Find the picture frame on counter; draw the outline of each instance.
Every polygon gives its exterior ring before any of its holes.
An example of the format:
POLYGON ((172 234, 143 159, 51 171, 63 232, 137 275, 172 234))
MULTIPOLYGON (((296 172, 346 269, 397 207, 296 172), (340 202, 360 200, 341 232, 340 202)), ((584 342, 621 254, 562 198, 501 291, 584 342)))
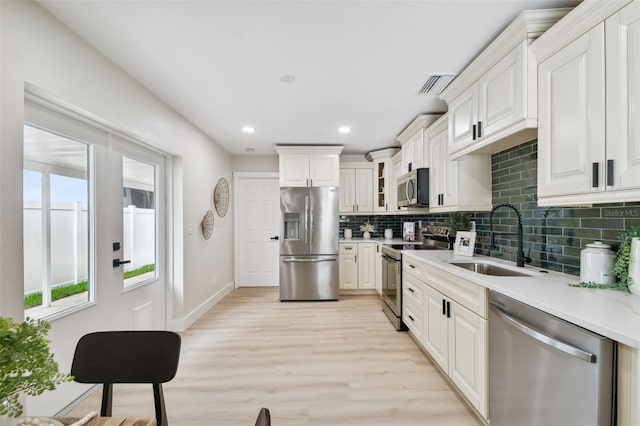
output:
POLYGON ((473 256, 474 252, 476 237, 476 232, 470 231, 457 231, 456 238, 453 249, 455 255, 473 256))

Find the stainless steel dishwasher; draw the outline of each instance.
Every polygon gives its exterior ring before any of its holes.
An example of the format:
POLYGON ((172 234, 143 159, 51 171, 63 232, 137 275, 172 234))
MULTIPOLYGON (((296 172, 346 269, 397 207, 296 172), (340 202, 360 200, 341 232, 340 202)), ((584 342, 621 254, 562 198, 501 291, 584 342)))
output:
POLYGON ((489 396, 490 426, 555 426, 614 425, 613 415, 614 355, 614 344, 611 340, 491 290, 489 304, 489 363, 490 369, 489 396))

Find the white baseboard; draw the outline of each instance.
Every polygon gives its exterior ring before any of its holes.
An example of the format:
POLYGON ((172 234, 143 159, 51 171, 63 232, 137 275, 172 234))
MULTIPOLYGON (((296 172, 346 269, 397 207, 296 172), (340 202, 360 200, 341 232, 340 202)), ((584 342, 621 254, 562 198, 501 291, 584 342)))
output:
POLYGON ((234 290, 235 286, 234 281, 231 281, 210 297, 195 309, 185 316, 185 317, 172 320, 169 329, 176 332, 181 332, 185 331, 221 300, 234 290))

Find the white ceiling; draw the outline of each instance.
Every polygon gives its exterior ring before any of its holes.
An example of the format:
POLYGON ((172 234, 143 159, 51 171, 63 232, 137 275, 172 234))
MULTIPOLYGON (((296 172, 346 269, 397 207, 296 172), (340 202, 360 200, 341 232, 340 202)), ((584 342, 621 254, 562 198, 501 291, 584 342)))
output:
POLYGON ((245 148, 255 148, 255 154, 275 154, 274 144, 344 144, 346 154, 366 153, 371 150, 396 145, 395 138, 416 115, 427 112, 444 112, 447 105, 432 95, 417 95, 429 73, 458 73, 523 10, 575 6, 576 0, 335 1, 114 1, 40 0, 41 5, 231 153, 246 154, 245 148), (348 124, 353 131, 347 135, 338 134, 337 127, 348 124), (295 76, 295 82, 287 84, 279 80, 285 73, 295 76), (253 134, 243 134, 241 128, 247 124, 256 128, 253 134))

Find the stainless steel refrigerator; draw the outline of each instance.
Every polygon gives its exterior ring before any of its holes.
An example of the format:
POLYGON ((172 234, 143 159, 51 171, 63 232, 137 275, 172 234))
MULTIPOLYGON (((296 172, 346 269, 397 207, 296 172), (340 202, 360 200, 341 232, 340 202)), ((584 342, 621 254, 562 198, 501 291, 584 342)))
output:
POLYGON ((339 268, 338 255, 339 221, 338 208, 339 200, 337 187, 281 187, 280 199, 281 211, 280 252, 280 301, 325 300, 337 300, 339 296, 339 268))

